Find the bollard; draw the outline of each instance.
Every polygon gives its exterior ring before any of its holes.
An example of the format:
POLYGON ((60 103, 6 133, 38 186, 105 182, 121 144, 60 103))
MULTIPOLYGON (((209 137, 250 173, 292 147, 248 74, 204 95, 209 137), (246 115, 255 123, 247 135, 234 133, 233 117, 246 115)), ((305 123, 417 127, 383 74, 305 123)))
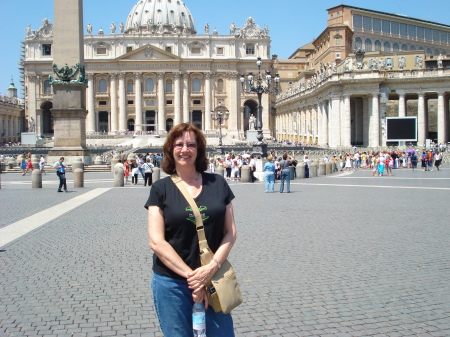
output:
POLYGON ((215 173, 222 176, 223 178, 224 176, 224 168, 222 164, 221 165, 220 163, 216 169, 215 173))
POLYGON ((83 169, 79 168, 77 168, 73 170, 74 182, 74 188, 83 188, 84 186, 84 173, 83 169))
POLYGON ((320 161, 318 167, 318 176, 321 176, 326 175, 326 163, 322 161, 320 161))
POLYGON ((160 168, 156 167, 153 168, 152 180, 153 184, 154 182, 160 179, 161 172, 160 168))
POLYGON ((305 177, 305 164, 303 163, 298 163, 296 169, 297 180, 298 179, 304 179, 305 177))
POLYGON ((74 157, 72 160, 72 165, 71 163, 72 169, 73 172, 74 170, 80 168, 84 173, 84 164, 81 157, 74 157))
POLYGON ((251 181, 250 174, 250 169, 248 165, 243 165, 241 169, 241 176, 240 181, 243 182, 249 182, 251 181))
POLYGON ((310 164, 309 176, 310 178, 317 177, 317 172, 318 166, 316 161, 312 161, 310 164))
POLYGON ((122 165, 114 167, 114 187, 123 187, 124 185, 124 167, 125 166, 122 165))
POLYGON ((103 160, 102 160, 101 156, 96 156, 95 160, 94 161, 94 165, 101 165, 103 164, 103 160))
POLYGON ((328 175, 333 173, 333 162, 331 161, 327 162, 326 163, 326 174, 328 175))
POLYGON ((40 170, 38 169, 33 169, 32 174, 32 188, 42 188, 42 174, 40 170))

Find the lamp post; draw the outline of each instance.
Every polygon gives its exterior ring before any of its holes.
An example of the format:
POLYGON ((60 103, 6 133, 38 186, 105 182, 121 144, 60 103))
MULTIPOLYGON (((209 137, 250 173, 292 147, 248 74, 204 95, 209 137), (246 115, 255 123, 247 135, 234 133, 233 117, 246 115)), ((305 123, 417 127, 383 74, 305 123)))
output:
POLYGON ((248 93, 255 92, 258 97, 258 112, 256 128, 258 133, 256 139, 257 137, 257 142, 253 146, 253 152, 256 154, 261 154, 264 158, 267 154, 267 144, 263 142, 263 133, 262 129, 263 125, 262 120, 262 94, 267 93, 277 93, 280 80, 279 74, 277 72, 274 78, 272 79, 271 72, 266 69, 264 79, 261 73, 261 68, 262 64, 261 57, 258 57, 256 64, 258 67, 258 74, 255 80, 253 75, 250 71, 247 76, 247 87, 245 87, 245 83, 246 79, 244 74, 241 75, 240 80, 242 87, 243 91, 248 93), (272 80, 274 81, 274 86, 272 80))
POLYGON ((211 116, 212 120, 217 121, 218 121, 219 127, 219 151, 222 155, 223 154, 222 141, 222 122, 228 120, 230 113, 227 109, 223 114, 222 109, 222 105, 220 101, 217 108, 216 106, 216 109, 211 111, 211 116))

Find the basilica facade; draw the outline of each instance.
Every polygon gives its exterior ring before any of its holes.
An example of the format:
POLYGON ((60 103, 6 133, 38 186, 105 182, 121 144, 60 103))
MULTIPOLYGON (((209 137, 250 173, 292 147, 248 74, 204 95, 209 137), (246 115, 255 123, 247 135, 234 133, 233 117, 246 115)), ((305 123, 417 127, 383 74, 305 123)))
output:
MULTIPOLYGON (((241 27, 231 23, 229 32, 222 36, 206 22, 199 33, 196 28, 193 16, 187 6, 180 0, 139 1, 131 9, 124 23, 112 23, 107 32, 87 24, 84 40, 85 69, 88 86, 86 90, 87 106, 86 129, 88 134, 99 132, 113 134, 128 132, 162 134, 168 131, 172 126, 181 122, 191 122, 207 133, 219 129, 210 113, 220 107, 231 112, 223 127, 227 135, 237 139, 242 139, 248 126, 248 118, 257 111, 257 99, 255 95, 246 93, 241 89, 240 74, 257 71, 256 60, 260 56, 266 68, 271 68, 273 62, 270 56, 270 41, 268 27, 261 28, 250 16, 241 27)), ((25 113, 28 120, 35 119, 37 135, 53 135, 52 106, 52 89, 49 77, 52 73, 52 59, 53 25, 47 18, 36 31, 28 26, 23 44, 22 67, 25 90, 25 113)), ((271 127, 269 117, 266 113, 263 119, 266 135, 271 127)), ((270 97, 264 97, 262 106, 270 107, 270 97)))
POLYGON ((341 5, 328 9, 328 26, 314 41, 296 50, 289 59, 277 60, 274 65, 282 79, 282 92, 277 96, 276 103, 275 131, 277 138, 333 147, 346 147, 357 145, 376 147, 390 145, 386 136, 386 117, 417 117, 417 144, 422 145, 429 139, 441 144, 449 142, 450 48, 450 26, 404 16, 345 5, 341 5))

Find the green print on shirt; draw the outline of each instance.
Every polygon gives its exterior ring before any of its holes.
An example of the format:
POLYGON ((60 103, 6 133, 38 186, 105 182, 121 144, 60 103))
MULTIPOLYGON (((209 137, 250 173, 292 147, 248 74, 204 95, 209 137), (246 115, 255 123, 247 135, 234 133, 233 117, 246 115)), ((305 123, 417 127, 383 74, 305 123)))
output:
MULTIPOLYGON (((192 223, 196 225, 195 215, 193 214, 192 208, 190 206, 186 207, 186 209, 187 212, 192 212, 192 213, 190 213, 188 218, 186 219, 188 220, 192 222, 192 223)), ((203 222, 209 218, 209 216, 205 216, 205 214, 201 212, 207 210, 207 207, 205 206, 199 206, 199 210, 202 217, 203 222)))

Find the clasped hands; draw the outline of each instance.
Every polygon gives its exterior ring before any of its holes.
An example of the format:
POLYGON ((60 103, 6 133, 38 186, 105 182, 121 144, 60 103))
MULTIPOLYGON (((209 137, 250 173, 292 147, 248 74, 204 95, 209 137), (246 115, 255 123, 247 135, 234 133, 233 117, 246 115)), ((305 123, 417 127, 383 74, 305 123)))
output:
POLYGON ((188 287, 193 290, 193 294, 192 294, 194 302, 199 303, 205 301, 205 307, 208 308, 208 301, 206 285, 211 279, 214 274, 217 270, 217 266, 215 263, 211 264, 200 267, 188 274, 187 277, 188 287))

